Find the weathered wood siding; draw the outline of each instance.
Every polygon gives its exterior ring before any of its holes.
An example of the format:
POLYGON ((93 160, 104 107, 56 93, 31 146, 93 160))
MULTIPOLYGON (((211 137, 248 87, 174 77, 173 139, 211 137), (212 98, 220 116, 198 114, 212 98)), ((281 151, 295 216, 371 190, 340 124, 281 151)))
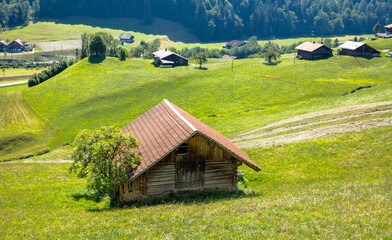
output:
POLYGON ((188 152, 180 154, 175 150, 132 182, 131 186, 126 184, 120 192, 124 201, 134 201, 153 196, 158 196, 167 195, 173 192, 190 191, 194 190, 197 191, 205 189, 212 190, 212 189, 230 191, 237 191, 237 168, 241 163, 232 156, 225 150, 202 135, 196 135, 188 140, 188 152))

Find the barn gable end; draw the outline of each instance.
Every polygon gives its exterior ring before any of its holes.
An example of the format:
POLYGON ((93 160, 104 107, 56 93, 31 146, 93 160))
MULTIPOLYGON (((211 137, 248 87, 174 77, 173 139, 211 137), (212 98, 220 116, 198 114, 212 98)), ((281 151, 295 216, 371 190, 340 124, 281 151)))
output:
POLYGON ((136 138, 140 140, 141 144, 136 150, 143 158, 141 164, 133 170, 131 177, 128 182, 120 188, 120 200, 125 201, 134 201, 156 196, 166 195, 172 192, 180 192, 197 191, 209 189, 218 189, 232 192, 237 190, 237 167, 243 163, 257 171, 261 169, 244 153, 230 141, 200 121, 168 101, 165 100, 130 124, 123 128, 124 133, 133 132, 136 138))

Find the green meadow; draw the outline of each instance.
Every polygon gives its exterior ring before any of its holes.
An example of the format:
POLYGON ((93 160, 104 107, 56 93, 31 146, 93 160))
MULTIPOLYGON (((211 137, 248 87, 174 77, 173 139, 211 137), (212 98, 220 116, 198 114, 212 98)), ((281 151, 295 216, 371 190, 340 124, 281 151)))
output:
MULTIPOLYGON (((82 60, 48 81, 30 88, 25 85, 0 88, 0 239, 103 239, 108 238, 131 239, 218 239, 256 239, 265 238, 284 239, 288 238, 303 239, 389 239, 392 235, 392 193, 392 125, 295 142, 243 149, 263 169, 258 173, 242 165, 248 185, 241 184, 239 194, 205 193, 200 196, 184 198, 174 197, 121 208, 109 208, 109 199, 96 200, 85 188, 86 182, 69 173, 73 138, 80 130, 105 125, 123 127, 165 99, 170 101, 230 138, 275 122, 303 114, 347 106, 388 101, 392 101, 392 58, 385 57, 369 59, 339 56, 317 61, 298 61, 291 54, 285 55, 274 65, 267 65, 264 59, 247 59, 232 61, 211 59, 200 69, 191 61, 189 66, 164 69, 152 67, 150 60, 127 59, 123 62, 110 57, 98 63, 90 63, 88 59, 82 60)), ((364 115, 341 120, 336 123, 349 123, 361 120, 388 118, 392 117, 391 104, 361 110, 364 115), (368 115, 377 110, 386 110, 378 115, 368 115)), ((304 124, 310 121, 325 120, 324 116, 292 123, 304 124)), ((383 49, 392 41, 376 40, 383 49)), ((342 117, 343 113, 335 112, 330 118, 342 117)), ((359 114, 360 110, 351 110, 348 114, 359 114)), ((317 126, 327 126, 333 123, 325 122, 317 126)))
MULTIPOLYGON (((391 145, 392 133, 391 128, 382 128, 347 135, 331 136, 327 138, 290 144, 246 150, 250 157, 262 167, 262 171, 257 173, 247 168, 243 168, 249 183, 245 192, 252 188, 253 193, 234 196, 219 194, 202 195, 201 197, 168 200, 165 204, 155 204, 127 207, 119 209, 109 207, 108 198, 96 202, 85 189, 85 182, 68 173, 69 163, 34 163, 35 157, 28 163, 1 163, 0 168, 0 233, 2 239, 46 239, 50 238, 77 239, 162 239, 240 239, 281 238, 312 239, 388 239, 392 234, 391 209, 392 193, 391 145)), ((65 153, 56 153, 60 159, 64 159, 65 153)))

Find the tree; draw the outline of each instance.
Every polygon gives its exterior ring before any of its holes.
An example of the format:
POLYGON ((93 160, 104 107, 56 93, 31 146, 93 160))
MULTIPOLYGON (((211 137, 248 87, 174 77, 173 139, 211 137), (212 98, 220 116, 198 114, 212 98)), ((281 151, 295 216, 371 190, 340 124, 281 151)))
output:
POLYGON ((127 56, 127 52, 125 48, 121 48, 120 51, 120 61, 125 61, 127 56))
POLYGON ((129 174, 140 162, 141 157, 132 150, 139 145, 139 141, 137 141, 131 133, 124 135, 120 128, 112 127, 101 127, 96 130, 84 130, 78 134, 74 141, 75 147, 72 156, 73 162, 70 168, 70 172, 75 172, 81 178, 87 178, 87 187, 99 196, 109 195, 111 201, 111 205, 117 204, 119 195, 118 193, 119 185, 125 183, 129 174))
POLYGON ((86 33, 84 33, 81 35, 82 43, 80 58, 81 60, 87 57, 90 54, 88 53, 90 42, 89 35, 86 33))
POLYGON ((273 48, 269 48, 267 52, 265 54, 265 60, 268 61, 269 64, 273 64, 271 63, 273 62, 280 58, 280 53, 278 52, 273 48))
POLYGON ((200 52, 196 54, 194 58, 196 62, 200 65, 199 68, 201 69, 203 63, 207 62, 207 57, 205 53, 206 52, 200 52))
POLYGON ((105 56, 106 50, 106 46, 102 39, 100 35, 94 35, 89 46, 89 50, 91 55, 100 56, 105 56))
POLYGON ((380 32, 380 22, 378 21, 375 25, 372 30, 375 35, 376 36, 378 35, 376 34, 380 32))

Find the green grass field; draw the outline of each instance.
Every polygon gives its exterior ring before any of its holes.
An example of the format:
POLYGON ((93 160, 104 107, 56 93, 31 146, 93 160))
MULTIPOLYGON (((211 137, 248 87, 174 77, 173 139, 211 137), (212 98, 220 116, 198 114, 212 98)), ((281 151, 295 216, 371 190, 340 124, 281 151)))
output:
POLYGON ((158 18, 154 20, 153 24, 147 26, 140 24, 138 20, 134 19, 127 19, 123 18, 117 19, 101 19, 86 17, 69 17, 60 19, 58 23, 50 21, 41 21, 36 23, 32 23, 26 27, 0 32, 0 39, 11 41, 18 38, 28 42, 43 42, 67 40, 77 40, 81 39, 81 34, 85 33, 106 32, 117 38, 123 32, 132 33, 135 37, 135 43, 129 45, 130 47, 136 45, 142 40, 148 41, 157 38, 163 38, 164 43, 168 37, 170 38, 169 45, 173 44, 178 41, 185 42, 196 42, 199 40, 191 34, 189 29, 186 28, 180 24, 166 20, 158 18))
POLYGON ((51 80, 25 91, 24 96, 28 105, 56 131, 62 133, 50 140, 51 147, 72 141, 74 137, 81 129, 92 128, 102 125, 111 125, 124 126, 166 98, 228 136, 233 136, 237 133, 273 121, 303 113, 347 105, 379 101, 390 100, 391 93, 390 70, 392 59, 382 58, 375 58, 371 60, 346 57, 334 57, 327 60, 313 61, 298 61, 294 64, 290 56, 282 59, 277 66, 266 66, 263 59, 236 60, 233 73, 230 61, 212 60, 204 66, 209 70, 200 70, 192 66, 169 69, 154 68, 149 61, 139 60, 128 60, 123 62, 110 58, 99 64, 91 64, 85 60, 73 66, 51 80), (348 96, 343 94, 363 85, 370 85, 375 87, 348 96), (35 101, 44 95, 46 101, 35 101))
POLYGON ((391 128, 374 130, 298 143, 247 150, 247 154, 264 169, 258 173, 244 167, 246 177, 249 181, 248 189, 253 189, 255 194, 236 198, 217 196, 175 201, 164 204, 121 209, 110 209, 108 199, 97 202, 91 199, 85 189, 85 182, 68 173, 69 164, 51 163, 0 163, 0 205, 0 233, 2 239, 13 239, 94 238, 149 239, 153 238, 180 239, 212 238, 227 239, 291 238, 324 239, 387 239, 392 235, 391 206, 392 196, 391 192, 392 182, 391 160, 392 133, 391 128))
MULTIPOLYGON (((233 72, 231 61, 211 59, 204 66, 206 70, 200 70, 193 65, 168 69, 154 68, 148 60, 127 60, 123 62, 110 57, 100 63, 92 64, 86 59, 74 65, 55 77, 35 87, 17 86, 0 88, 0 238, 4 239, 101 238, 193 239, 206 238, 233 239, 287 238, 304 239, 389 239, 392 235, 391 208, 392 164, 392 125, 291 143, 248 148, 243 150, 263 169, 257 173, 246 167, 241 167, 249 183, 244 195, 230 196, 219 194, 172 200, 166 203, 127 207, 123 209, 109 208, 109 199, 95 201, 85 187, 86 182, 69 173, 69 163, 56 163, 70 158, 72 148, 63 144, 72 142, 79 130, 106 125, 124 126, 157 104, 165 98, 230 138, 261 126, 302 114, 346 106, 392 100, 392 58, 379 58, 367 59, 339 56, 317 61, 295 61, 292 54, 283 56, 277 65, 267 65, 263 59, 247 59, 235 61, 233 72), (49 153, 18 161, 2 162, 41 152, 50 148, 49 153), (349 93, 356 88, 367 85, 372 87, 349 93)), ((367 115, 337 122, 342 123, 392 116, 390 112, 372 116, 367 115)), ((374 110, 390 110, 391 104, 360 111, 370 113, 374 110)), ((343 113, 336 113, 329 117, 339 117, 343 113)), ((318 126, 327 126, 333 123, 323 123, 318 126)), ((326 117, 318 117, 313 120, 322 120, 326 117)))

